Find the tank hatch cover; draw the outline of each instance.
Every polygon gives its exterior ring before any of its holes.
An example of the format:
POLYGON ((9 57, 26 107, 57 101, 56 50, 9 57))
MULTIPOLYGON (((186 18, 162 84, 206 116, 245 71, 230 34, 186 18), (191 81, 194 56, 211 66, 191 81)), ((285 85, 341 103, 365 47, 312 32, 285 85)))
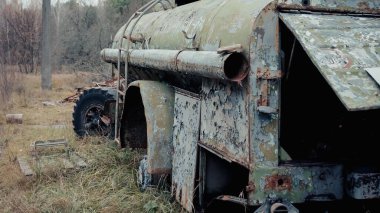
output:
POLYGON ((309 57, 341 101, 349 111, 356 111, 374 109, 380 109, 380 88, 377 82, 367 73, 366 68, 371 67, 380 67, 380 18, 372 17, 363 17, 343 15, 298 14, 285 13, 281 13, 280 18, 292 32, 300 43, 309 57))

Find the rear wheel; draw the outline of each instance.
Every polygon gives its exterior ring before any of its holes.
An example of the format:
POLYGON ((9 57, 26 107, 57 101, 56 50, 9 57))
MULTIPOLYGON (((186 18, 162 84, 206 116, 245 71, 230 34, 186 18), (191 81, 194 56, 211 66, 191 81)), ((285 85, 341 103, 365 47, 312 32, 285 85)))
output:
POLYGON ((95 88, 91 88, 93 89, 85 90, 82 94, 74 107, 73 118, 73 122, 74 130, 77 135, 81 137, 88 135, 93 136, 104 136, 113 137, 113 126, 109 117, 104 114, 104 106, 106 101, 114 100, 114 96, 110 92, 109 90, 95 88))

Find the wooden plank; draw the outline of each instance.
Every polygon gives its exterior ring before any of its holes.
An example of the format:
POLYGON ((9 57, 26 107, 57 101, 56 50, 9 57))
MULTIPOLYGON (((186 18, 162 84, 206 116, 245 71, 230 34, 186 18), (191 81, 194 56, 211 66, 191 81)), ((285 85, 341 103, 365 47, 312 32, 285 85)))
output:
POLYGON ((22 173, 26 176, 33 176, 34 174, 34 173, 30 166, 29 165, 29 164, 24 156, 18 156, 17 159, 22 173))
POLYGON ((11 124, 22 124, 23 122, 23 114, 6 114, 6 123, 11 124))

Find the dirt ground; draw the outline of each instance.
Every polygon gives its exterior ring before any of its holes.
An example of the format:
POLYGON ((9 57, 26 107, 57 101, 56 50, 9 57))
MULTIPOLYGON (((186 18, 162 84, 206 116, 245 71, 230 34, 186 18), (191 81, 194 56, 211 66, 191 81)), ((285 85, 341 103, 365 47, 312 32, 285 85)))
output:
POLYGON ((0 212, 181 212, 180 208, 170 197, 170 193, 162 190, 150 189, 142 193, 138 188, 136 182, 136 171, 140 155, 131 150, 120 149, 111 141, 105 138, 91 137, 80 139, 76 137, 73 131, 71 122, 74 103, 57 103, 62 99, 73 94, 75 88, 91 85, 91 82, 99 80, 96 76, 86 73, 77 73, 73 74, 53 74, 53 89, 49 91, 40 91, 40 75, 18 75, 11 97, 7 102, 0 104, 0 212), (33 176, 27 177, 22 174, 17 160, 18 155, 30 158, 31 142, 39 140, 47 140, 49 139, 68 139, 71 150, 79 154, 88 164, 87 168, 77 169, 67 169, 60 167, 52 167, 47 169, 35 171, 33 176), (18 113, 23 114, 23 124, 7 124, 4 116, 9 113, 18 113), (43 105, 47 101, 52 104, 43 105))

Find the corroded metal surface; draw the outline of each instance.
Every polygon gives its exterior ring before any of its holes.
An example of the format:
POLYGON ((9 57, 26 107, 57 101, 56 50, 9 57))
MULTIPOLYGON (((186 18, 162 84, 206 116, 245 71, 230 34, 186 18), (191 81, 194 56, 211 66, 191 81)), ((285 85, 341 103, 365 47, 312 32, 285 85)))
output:
POLYGON ((380 198, 380 173, 372 172, 374 173, 365 173, 353 172, 348 175, 346 179, 347 183, 346 184, 346 191, 349 196, 355 199, 373 199, 380 198))
MULTIPOLYGON (((253 28, 254 29, 251 35, 251 47, 250 49, 251 59, 250 63, 251 67, 251 71, 249 75, 250 92, 248 95, 249 110, 249 115, 250 157, 250 165, 249 182, 248 203, 252 205, 262 204, 268 195, 274 196, 278 193, 284 193, 280 191, 273 190, 272 193, 265 193, 265 186, 271 186, 265 181, 270 179, 267 175, 278 175, 293 176, 289 173, 276 173, 274 169, 278 167, 279 163, 279 113, 263 113, 258 110, 262 108, 271 109, 265 111, 275 112, 279 112, 280 108, 280 78, 281 74, 280 57, 279 28, 278 15, 276 12, 276 4, 272 3, 263 10, 255 21, 253 28), (262 172, 264 167, 265 172, 262 172)), ((292 179, 292 183, 299 182, 292 179)))
POLYGON ((307 10, 325 12, 334 12, 355 13, 359 13, 380 14, 380 2, 376 0, 279 0, 279 7, 282 9, 303 10, 307 10))
POLYGON ((234 161, 244 166, 248 167, 249 163, 249 149, 248 126, 248 116, 247 107, 248 101, 246 88, 233 83, 223 81, 211 80, 204 80, 202 88, 202 98, 201 103, 202 107, 201 118, 201 138, 200 143, 205 145, 211 149, 215 150, 229 160, 234 161))
POLYGON ((313 201, 323 201, 339 199, 343 199, 343 170, 342 166, 336 165, 324 165, 295 165, 291 166, 269 167, 257 168, 254 180, 255 186, 253 192, 253 203, 259 204, 264 202, 267 197, 276 197, 281 195, 281 198, 297 203, 301 203, 308 200, 313 201))
MULTIPOLYGON (((226 79, 234 81, 241 81, 246 77, 248 70, 248 66, 247 61, 243 55, 238 53, 233 53, 219 54, 215 51, 193 51, 171 50, 152 49, 148 50, 130 50, 129 53, 128 61, 130 65, 149 69, 183 73, 201 76, 204 77, 220 79, 226 79)), ((102 59, 107 62, 117 63, 119 51, 116 49, 104 49, 101 53, 102 59)), ((126 53, 122 51, 122 58, 126 58, 126 53)))
MULTIPOLYGON (((162 83, 153 81, 135 81, 129 85, 128 89, 132 87, 136 87, 140 88, 140 92, 144 107, 146 121, 147 135, 147 151, 148 173, 153 174, 167 174, 171 172, 172 164, 173 147, 172 140, 173 132, 172 128, 173 124, 174 102, 174 90, 172 87, 162 83)), ((128 97, 126 99, 128 102, 128 97)))
POLYGON ((315 65, 349 111, 353 111, 380 108, 380 89, 376 82, 366 73, 365 68, 380 66, 380 19, 376 18, 348 16, 326 15, 294 14, 281 14, 281 18, 297 38, 315 65))
POLYGON ((253 176, 254 174, 254 167, 259 166, 266 167, 274 167, 278 165, 279 139, 279 117, 278 113, 263 113, 258 110, 264 107, 271 108, 270 112, 279 112, 280 86, 280 82, 281 70, 279 54, 280 50, 278 16, 275 10, 277 5, 270 3, 262 12, 255 22, 254 26, 254 30, 252 34, 251 59, 251 72, 249 76, 250 90, 249 97, 249 112, 253 113, 249 114, 250 148, 250 154, 251 158, 250 163, 253 176))
POLYGON ((197 145, 199 138, 200 100, 189 93, 182 93, 182 91, 176 91, 175 98, 174 124, 173 129, 173 142, 174 150, 173 161, 172 184, 172 194, 181 205, 189 212, 193 212, 194 209, 193 202, 196 186, 195 185, 196 170, 197 152, 197 145))

